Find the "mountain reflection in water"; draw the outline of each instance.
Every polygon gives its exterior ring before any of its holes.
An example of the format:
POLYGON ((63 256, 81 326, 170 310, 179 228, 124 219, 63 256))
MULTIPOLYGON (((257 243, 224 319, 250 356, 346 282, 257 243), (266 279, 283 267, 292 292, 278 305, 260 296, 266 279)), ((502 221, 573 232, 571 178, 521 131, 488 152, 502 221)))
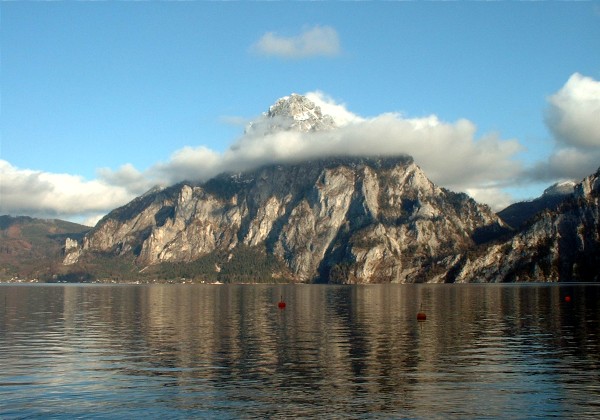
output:
POLYGON ((459 417, 598 417, 600 410, 600 285, 564 285, 530 284, 526 285, 379 285, 357 286, 282 285, 0 285, 0 417, 55 416, 85 416, 130 417, 142 414, 154 417, 217 417, 221 418, 276 417, 459 417), (428 315, 425 323, 415 320, 420 308, 428 315), (277 308, 281 296, 286 301, 286 309, 277 308))

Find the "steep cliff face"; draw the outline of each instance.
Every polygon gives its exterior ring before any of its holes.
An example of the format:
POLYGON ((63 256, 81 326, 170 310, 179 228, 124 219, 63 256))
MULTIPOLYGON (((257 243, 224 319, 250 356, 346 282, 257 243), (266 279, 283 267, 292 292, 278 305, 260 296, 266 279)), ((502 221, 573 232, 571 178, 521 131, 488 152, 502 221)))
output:
POLYGON ((505 242, 490 246, 478 255, 462 258, 453 271, 454 275, 450 276, 453 281, 460 282, 564 281, 600 281, 600 209, 599 205, 600 189, 600 170, 575 186, 573 196, 567 199, 555 210, 547 210, 541 213, 520 232, 505 242))
MULTIPOLYGON (((386 157, 341 157, 268 166, 238 174, 223 174, 204 183, 184 183, 164 189, 153 190, 107 215, 83 240, 83 252, 74 249, 65 264, 75 264, 81 256, 97 253, 132 257, 140 268, 166 263, 209 261, 217 270, 241 254, 257 256, 256 251, 282 263, 288 276, 296 281, 355 282, 415 282, 443 272, 455 264, 454 255, 465 251, 503 228, 502 223, 486 206, 479 205, 465 195, 453 193, 435 186, 409 156, 386 157)), ((257 135, 289 130, 305 132, 336 129, 335 121, 307 98, 293 94, 278 101, 260 118, 246 129, 257 135)))
POLYGON ((84 240, 84 252, 109 252, 114 254, 135 256, 138 265, 145 266, 166 262, 189 262, 210 254, 232 252, 240 246, 255 247, 282 260, 297 281, 360 282, 406 282, 423 281, 435 261, 437 269, 442 270, 453 262, 448 257, 472 247, 479 231, 493 227, 501 228, 501 221, 485 206, 479 205, 465 195, 453 193, 435 186, 409 157, 402 156, 393 158, 333 158, 294 164, 271 165, 240 174, 224 174, 200 185, 182 184, 147 194, 106 216, 84 240))

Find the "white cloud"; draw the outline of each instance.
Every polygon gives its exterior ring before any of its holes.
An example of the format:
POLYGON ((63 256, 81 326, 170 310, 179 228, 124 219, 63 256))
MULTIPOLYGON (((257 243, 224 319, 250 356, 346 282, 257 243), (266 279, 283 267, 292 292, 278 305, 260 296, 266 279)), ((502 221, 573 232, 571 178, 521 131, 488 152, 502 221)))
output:
MULTIPOLYGON (((397 114, 383 114, 377 117, 367 119, 357 116, 322 93, 315 92, 307 94, 325 113, 332 114, 337 121, 343 121, 344 125, 335 130, 304 133, 290 131, 264 134, 264 131, 246 133, 225 152, 219 156, 205 149, 202 154, 184 148, 173 156, 186 156, 187 180, 195 174, 197 179, 204 179, 223 171, 241 171, 266 163, 318 158, 334 155, 390 155, 409 154, 438 185, 484 197, 487 203, 496 208, 509 201, 507 194, 498 194, 499 188, 516 179, 522 167, 513 157, 523 148, 516 140, 504 140, 493 134, 476 138, 476 126, 468 120, 461 120, 451 123, 441 121, 434 115, 418 118, 405 118, 397 114)), ((160 167, 163 173, 184 173, 176 158, 160 167)))
POLYGON ((219 119, 222 124, 240 127, 244 127, 248 125, 248 124, 252 122, 250 119, 244 117, 236 116, 221 116, 219 119))
POLYGON ((101 214, 134 198, 135 194, 123 187, 108 184, 100 180, 85 180, 81 177, 67 174, 57 174, 18 168, 3 160, 0 160, 0 214, 27 215, 50 218, 54 217, 81 220, 101 214))
POLYGON ((365 119, 347 110, 345 104, 337 104, 334 99, 320 91, 312 91, 314 92, 309 92, 304 95, 311 101, 321 108, 321 112, 325 115, 330 115, 334 120, 338 126, 343 126, 352 123, 363 121, 365 119))
POLYGON ((320 91, 308 94, 326 113, 330 113, 343 125, 335 130, 305 133, 289 131, 266 134, 249 132, 240 137, 229 149, 222 153, 203 147, 186 147, 174 152, 167 161, 158 163, 141 172, 128 163, 116 170, 105 168, 98 170, 98 180, 87 181, 77 176, 18 169, 0 160, 0 174, 2 181, 0 211, 4 213, 49 216, 81 221, 96 222, 99 216, 125 203, 156 185, 170 185, 184 180, 203 181, 224 171, 242 171, 267 163, 325 157, 333 155, 411 155, 436 184, 458 191, 465 191, 496 208, 509 201, 506 195, 499 193, 499 188, 517 177, 522 168, 513 156, 522 148, 516 140, 503 140, 494 134, 476 138, 476 127, 472 122, 463 119, 452 123, 440 121, 435 115, 418 118, 406 118, 397 114, 384 114, 368 119, 357 116, 320 91))
POLYGON ((493 187, 488 188, 482 187, 484 188, 468 188, 465 192, 479 203, 484 203, 489 205, 493 211, 497 212, 505 208, 515 202, 514 198, 508 193, 499 188, 493 187))
POLYGON ((565 147, 556 149, 547 161, 539 162, 531 168, 528 172, 529 177, 535 180, 550 182, 554 182, 558 180, 571 180, 578 181, 596 171, 600 165, 600 150, 585 150, 569 147, 565 147))
POLYGON ((595 148, 600 147, 600 82, 575 72, 560 90, 549 98, 550 105, 547 113, 546 122, 557 140, 565 145, 580 148, 595 148))
POLYGON ((102 168, 97 171, 100 181, 111 186, 114 186, 122 188, 133 194, 139 195, 143 193, 153 186, 151 181, 142 173, 130 164, 125 164, 116 171, 114 171, 108 168, 102 168))
POLYGON ((173 184, 180 181, 186 180, 191 181, 207 179, 221 171, 221 155, 217 152, 203 146, 195 147, 187 146, 174 152, 166 163, 160 163, 150 168, 145 174, 147 178, 153 180, 153 184, 173 184))
POLYGON ((258 42, 252 46, 252 50, 260 54, 286 58, 297 59, 318 56, 337 56, 340 52, 340 43, 338 35, 335 29, 329 26, 315 26, 305 28, 303 32, 298 35, 289 37, 283 36, 273 32, 269 32, 263 35, 258 42))
POLYGON ((531 179, 552 182, 562 179, 579 180, 597 170, 600 163, 600 82, 575 72, 560 90, 548 98, 549 105, 546 114, 546 123, 552 134, 555 148, 548 160, 537 163, 528 171, 528 175, 531 179))
POLYGON ((393 155, 404 153, 413 156, 416 162, 436 184, 464 192, 469 188, 491 188, 514 177, 520 170, 520 166, 513 158, 516 153, 521 150, 521 145, 515 140, 503 140, 494 135, 490 135, 477 139, 475 136, 476 126, 468 120, 460 120, 453 123, 442 122, 435 116, 420 118, 404 118, 396 114, 386 114, 340 129, 337 150, 347 150, 351 154, 364 154, 393 155))
POLYGON ((98 171, 98 179, 89 181, 77 176, 19 169, 4 161, 0 161, 1 196, 0 211, 15 214, 26 214, 70 218, 94 218, 123 204, 157 184, 170 185, 184 180, 203 181, 224 171, 242 171, 267 163, 319 158, 334 155, 411 155, 426 173, 436 184, 457 191, 462 191, 498 210, 513 201, 503 188, 519 182, 522 187, 532 180, 550 182, 562 179, 580 179, 596 170, 600 162, 600 144, 596 119, 592 115, 600 97, 597 81, 575 74, 558 92, 550 97, 549 125, 556 136, 556 150, 550 158, 525 171, 516 156, 523 148, 516 139, 503 139, 496 133, 478 135, 476 125, 467 119, 446 122, 433 115, 416 118, 390 113, 368 118, 361 117, 349 111, 346 107, 320 91, 310 92, 305 95, 322 108, 323 113, 332 115, 340 127, 334 130, 303 133, 292 131, 269 133, 249 131, 236 140, 226 151, 221 153, 203 146, 183 148, 174 152, 167 160, 141 171, 128 164, 114 170, 103 168, 98 171))

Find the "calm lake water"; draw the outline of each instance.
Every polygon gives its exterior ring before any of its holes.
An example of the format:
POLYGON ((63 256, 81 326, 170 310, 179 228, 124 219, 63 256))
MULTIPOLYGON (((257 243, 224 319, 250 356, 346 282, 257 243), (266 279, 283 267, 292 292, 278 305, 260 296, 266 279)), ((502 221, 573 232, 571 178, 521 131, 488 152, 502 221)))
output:
POLYGON ((598 418, 600 414, 600 285, 374 285, 370 286, 254 285, 0 285, 0 418, 75 417, 129 418, 142 415, 151 418, 313 418, 471 418, 494 417, 529 418, 598 418), (421 306, 428 320, 419 323, 415 317, 421 306), (277 308, 280 295, 287 303, 285 310, 277 308))

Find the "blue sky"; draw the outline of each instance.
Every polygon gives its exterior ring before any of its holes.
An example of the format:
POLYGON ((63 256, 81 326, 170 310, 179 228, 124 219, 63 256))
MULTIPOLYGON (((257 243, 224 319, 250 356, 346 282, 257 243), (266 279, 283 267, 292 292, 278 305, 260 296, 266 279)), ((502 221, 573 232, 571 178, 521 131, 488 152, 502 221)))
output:
MULTIPOLYGON (((1 182, 0 212, 89 221, 124 203, 158 180, 176 181, 178 174, 190 178, 190 171, 178 173, 182 159, 199 167, 203 177, 213 173, 200 168, 223 159, 232 145, 241 142, 245 123, 256 118, 280 97, 293 93, 319 92, 327 100, 366 120, 392 113, 401 123, 434 116, 451 136, 464 136, 474 155, 465 154, 462 166, 487 155, 472 171, 483 171, 493 150, 500 149, 496 161, 504 163, 486 177, 461 183, 457 170, 445 175, 444 157, 419 160, 426 143, 415 138, 408 150, 436 183, 471 193, 478 199, 497 207, 514 200, 535 196, 553 182, 568 177, 581 178, 600 165, 600 143, 594 135, 600 78, 600 2, 493 2, 467 3, 351 2, 1 2, 1 182), (570 138, 569 121, 580 124, 589 144, 570 138), (470 127, 458 124, 465 119, 470 127)), ((462 147, 457 147, 453 165, 459 165, 462 147)))

